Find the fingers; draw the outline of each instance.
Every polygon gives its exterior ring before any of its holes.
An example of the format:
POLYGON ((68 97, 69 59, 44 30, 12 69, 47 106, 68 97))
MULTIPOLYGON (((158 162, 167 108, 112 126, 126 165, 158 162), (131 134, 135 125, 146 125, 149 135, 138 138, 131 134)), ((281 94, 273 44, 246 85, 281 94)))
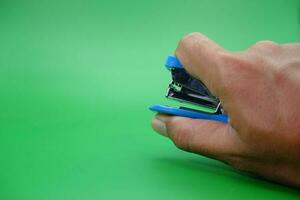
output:
POLYGON ((153 129, 159 133, 171 139, 177 147, 186 151, 197 153, 205 156, 214 158, 225 161, 232 159, 234 157, 236 157, 244 152, 244 144, 240 140, 236 132, 232 129, 230 125, 206 120, 200 120, 174 116, 170 116, 161 114, 157 114, 152 122, 153 129))
POLYGON ((205 36, 199 33, 191 33, 183 38, 180 42, 176 50, 176 55, 184 66, 187 71, 193 76, 201 80, 209 89, 212 93, 220 97, 221 96, 223 77, 224 66, 222 64, 222 57, 230 54, 230 53, 205 36))

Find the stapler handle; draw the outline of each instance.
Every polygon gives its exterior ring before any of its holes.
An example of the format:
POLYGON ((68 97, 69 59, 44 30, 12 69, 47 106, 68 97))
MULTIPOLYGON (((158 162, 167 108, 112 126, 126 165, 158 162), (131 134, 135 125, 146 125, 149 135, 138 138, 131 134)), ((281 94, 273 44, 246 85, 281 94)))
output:
POLYGON ((183 64, 182 66, 181 62, 177 59, 178 58, 172 55, 169 55, 165 61, 165 66, 168 70, 175 69, 183 69, 183 64))

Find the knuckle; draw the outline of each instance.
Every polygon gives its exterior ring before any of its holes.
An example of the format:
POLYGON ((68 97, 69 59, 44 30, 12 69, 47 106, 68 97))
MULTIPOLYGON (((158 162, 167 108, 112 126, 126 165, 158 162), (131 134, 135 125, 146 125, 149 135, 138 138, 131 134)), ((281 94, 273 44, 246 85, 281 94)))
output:
POLYGON ((186 134, 176 134, 173 138, 173 142, 177 148, 187 151, 190 151, 189 144, 185 135, 186 134))
POLYGON ((184 47, 183 48, 194 42, 200 38, 201 36, 201 34, 196 32, 192 32, 194 33, 190 33, 183 37, 181 39, 178 46, 180 47, 184 47))
POLYGON ((279 49, 280 47, 280 45, 275 42, 268 40, 262 40, 264 41, 259 41, 249 49, 256 50, 272 50, 274 51, 279 49))
POLYGON ((167 131, 169 136, 172 140, 176 147, 183 150, 189 151, 189 143, 190 143, 189 139, 189 135, 188 131, 185 127, 185 126, 181 124, 179 120, 178 121, 176 117, 167 122, 167 131))
POLYGON ((196 39, 202 36, 201 35, 201 34, 197 32, 193 32, 191 33, 190 33, 186 35, 181 39, 184 40, 191 40, 196 39))

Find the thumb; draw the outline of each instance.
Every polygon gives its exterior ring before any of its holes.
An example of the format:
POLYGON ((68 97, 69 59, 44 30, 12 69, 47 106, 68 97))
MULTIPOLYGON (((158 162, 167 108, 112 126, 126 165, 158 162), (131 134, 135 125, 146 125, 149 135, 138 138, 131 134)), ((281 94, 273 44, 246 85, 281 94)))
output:
POLYGON ((206 120, 193 119, 175 116, 171 116, 162 114, 157 114, 152 121, 152 126, 154 130, 163 135, 170 138, 174 143, 177 147, 183 150, 195 153, 225 161, 233 157, 238 157, 244 152, 245 146, 234 129, 228 124, 221 123, 212 121, 206 120))

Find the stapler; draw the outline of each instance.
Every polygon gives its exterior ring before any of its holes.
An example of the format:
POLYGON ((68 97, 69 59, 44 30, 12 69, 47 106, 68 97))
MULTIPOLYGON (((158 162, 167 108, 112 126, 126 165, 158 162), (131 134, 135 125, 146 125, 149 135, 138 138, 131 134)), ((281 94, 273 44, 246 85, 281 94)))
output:
POLYGON ((228 117, 223 111, 222 106, 219 99, 210 92, 203 82, 194 78, 187 73, 183 66, 178 59, 174 56, 171 55, 166 58, 165 66, 171 73, 171 77, 172 79, 168 86, 166 96, 169 99, 175 100, 185 104, 186 105, 194 105, 189 107, 185 106, 180 106, 179 108, 162 105, 153 105, 149 107, 149 109, 156 112, 185 117, 200 119, 212 120, 221 122, 226 123, 228 122, 228 117))

